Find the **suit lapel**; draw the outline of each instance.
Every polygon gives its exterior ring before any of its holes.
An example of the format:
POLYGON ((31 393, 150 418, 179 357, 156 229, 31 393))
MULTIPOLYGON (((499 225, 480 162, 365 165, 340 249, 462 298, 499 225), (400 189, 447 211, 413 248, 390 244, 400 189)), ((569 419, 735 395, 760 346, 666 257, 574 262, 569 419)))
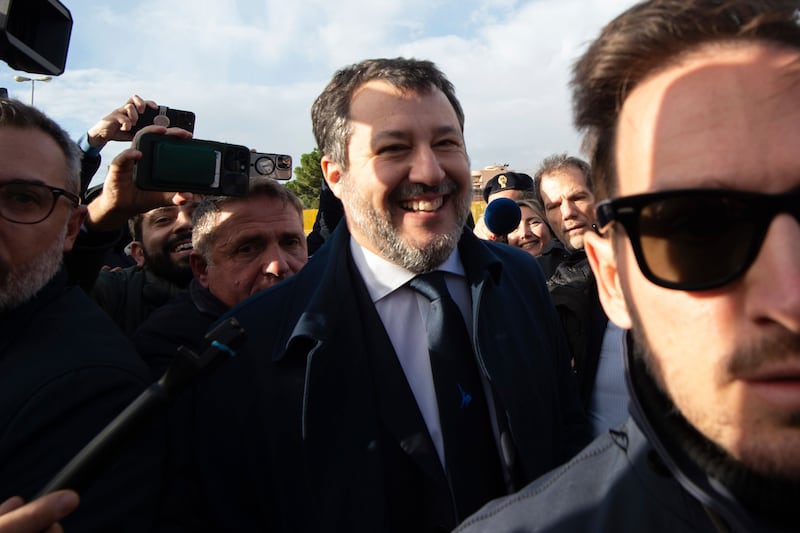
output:
MULTIPOLYGON (((378 430, 375 423, 377 416, 369 387, 364 387, 369 378, 364 361, 363 346, 336 334, 331 340, 336 343, 318 343, 309 351, 306 366, 302 421, 303 453, 307 486, 312 496, 312 507, 322 523, 334 530, 360 525, 362 531, 378 530, 384 516, 380 456, 377 452, 378 430), (337 350, 334 346, 346 346, 346 350, 337 350)), ((342 312, 350 310, 340 305, 342 312)))
MULTIPOLYGON (((302 305, 303 311, 284 343, 285 349, 272 357, 279 365, 304 364, 301 426, 303 470, 296 472, 306 478, 305 485, 309 495, 308 510, 324 528, 332 530, 379 531, 383 528, 384 512, 380 458, 377 449, 378 430, 375 422, 377 416, 370 389, 363 342, 352 330, 359 327, 358 310, 347 282, 346 254, 348 233, 340 227, 326 246, 315 255, 312 275, 305 283, 313 288, 302 305)), ((304 275, 311 262, 297 276, 304 275)))

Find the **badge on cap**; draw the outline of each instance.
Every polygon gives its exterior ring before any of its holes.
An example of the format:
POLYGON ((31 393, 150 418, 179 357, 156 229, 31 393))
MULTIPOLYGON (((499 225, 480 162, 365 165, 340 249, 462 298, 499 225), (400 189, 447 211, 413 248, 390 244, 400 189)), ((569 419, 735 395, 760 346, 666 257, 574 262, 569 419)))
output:
POLYGON ((500 175, 497 181, 502 189, 506 188, 507 184, 507 177, 504 175, 500 175))

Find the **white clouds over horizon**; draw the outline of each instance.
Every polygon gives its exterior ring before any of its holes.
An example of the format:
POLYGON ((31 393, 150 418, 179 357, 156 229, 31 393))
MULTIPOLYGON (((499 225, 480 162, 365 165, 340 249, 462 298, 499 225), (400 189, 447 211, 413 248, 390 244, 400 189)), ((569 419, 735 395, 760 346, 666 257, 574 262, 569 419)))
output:
MULTIPOLYGON (((49 83, 36 85, 36 104, 76 137, 134 93, 172 107, 193 110, 197 115, 196 137, 248 145, 259 150, 292 154, 297 165, 301 155, 314 147, 308 108, 337 68, 370 57, 410 56, 433 60, 453 82, 466 113, 466 139, 474 169, 501 162, 521 170, 532 170, 546 154, 564 151, 576 153, 580 143, 572 125, 568 84, 572 63, 604 24, 634 2, 630 0, 408 0, 404 2, 352 0, 333 2, 318 0, 191 0, 144 0, 133 4, 107 0, 61 0, 73 12, 74 24, 66 73, 49 83)), ((30 86, 13 82, 14 70, 0 64, 0 86, 8 87, 10 94, 28 102, 30 86)), ((117 143, 103 151, 105 164, 125 146, 117 143)))

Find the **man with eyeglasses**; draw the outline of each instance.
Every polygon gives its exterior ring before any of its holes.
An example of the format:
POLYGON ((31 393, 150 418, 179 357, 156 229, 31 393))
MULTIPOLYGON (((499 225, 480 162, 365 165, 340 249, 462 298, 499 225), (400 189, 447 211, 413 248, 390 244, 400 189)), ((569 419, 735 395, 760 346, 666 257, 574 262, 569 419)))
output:
MULTIPOLYGON (((77 195, 79 188, 80 157, 77 147, 59 126, 39 111, 15 100, 0 99, 0 501, 4 510, 19 504, 19 500, 5 501, 16 494, 30 500, 99 431, 146 387, 149 373, 130 344, 109 318, 79 289, 67 286, 61 255, 72 247, 86 212, 77 195), (88 324, 94 329, 89 341, 85 329, 88 324)), ((62 522, 72 531, 105 531, 116 530, 147 531, 158 488, 159 450, 154 436, 133 443, 82 493, 80 508, 62 522)))
POLYGON ((800 2, 795 0, 725 1, 656 0, 636 5, 607 26, 574 69, 576 123, 587 130, 597 188, 600 235, 586 234, 585 247, 598 281, 599 296, 610 319, 631 332, 634 350, 627 360, 632 406, 627 425, 594 443, 570 463, 523 490, 511 500, 490 504, 469 520, 463 531, 797 531, 800 524, 800 150, 800 2))

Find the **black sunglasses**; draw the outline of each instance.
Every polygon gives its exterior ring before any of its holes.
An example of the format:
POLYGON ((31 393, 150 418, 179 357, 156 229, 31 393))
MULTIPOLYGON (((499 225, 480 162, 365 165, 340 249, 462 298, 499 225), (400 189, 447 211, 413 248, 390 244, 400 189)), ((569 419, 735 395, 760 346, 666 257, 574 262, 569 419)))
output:
POLYGON ((731 282, 747 271, 756 258, 772 220, 778 213, 789 213, 800 223, 800 189, 780 194, 767 194, 719 189, 688 189, 667 191, 622 197, 601 202, 597 205, 598 222, 601 228, 615 221, 621 224, 628 235, 639 267, 645 277, 655 284, 666 288, 690 291, 715 289, 731 282))

